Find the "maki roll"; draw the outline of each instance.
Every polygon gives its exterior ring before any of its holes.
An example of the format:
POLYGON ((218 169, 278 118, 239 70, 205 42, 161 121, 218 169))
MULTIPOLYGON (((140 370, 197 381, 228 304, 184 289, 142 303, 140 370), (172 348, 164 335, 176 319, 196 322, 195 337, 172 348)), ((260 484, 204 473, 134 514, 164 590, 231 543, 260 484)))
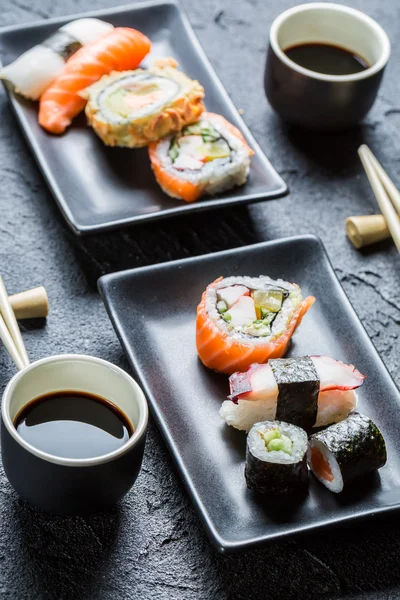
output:
POLYGON ((171 133, 178 131, 187 124, 195 122, 204 110, 203 100, 204 90, 197 80, 192 80, 176 68, 177 63, 171 59, 157 60, 154 67, 148 70, 137 69, 133 71, 114 72, 101 78, 98 82, 84 90, 80 95, 87 100, 86 111, 88 122, 106 145, 128 147, 142 147, 171 133))
POLYGON ((303 300, 301 290, 298 285, 280 280, 274 280, 266 276, 253 277, 247 276, 233 276, 225 278, 220 277, 208 286, 203 295, 197 310, 196 331, 196 343, 199 356, 204 365, 211 369, 228 374, 245 370, 254 362, 263 363, 272 358, 278 358, 284 355, 294 332, 305 314, 315 301, 314 297, 310 296, 303 300))
POLYGON ((113 25, 95 18, 84 18, 67 23, 42 42, 24 53, 12 63, 0 70, 0 78, 9 81, 14 87, 17 92, 30 99, 37 100, 58 75, 62 72, 66 61, 78 50, 83 46, 99 38, 113 29, 113 25))
POLYGON ((266 421, 255 424, 251 429, 247 438, 245 473, 247 487, 262 494, 278 495, 283 494, 292 494, 306 491, 308 484, 308 473, 306 457, 307 449, 307 433, 299 427, 280 421, 266 421))
POLYGON ((385 442, 381 432, 371 419, 358 413, 353 413, 345 420, 311 436, 309 441, 308 462, 310 468, 319 481, 325 485, 330 491, 337 493, 341 492, 345 484, 355 478, 378 469, 385 465, 387 458, 385 442))
POLYGON ((309 431, 314 427, 326 426, 343 420, 356 408, 357 396, 355 389, 362 385, 365 377, 352 365, 348 365, 329 357, 321 356, 271 359, 267 364, 254 364, 245 372, 234 373, 230 378, 230 394, 221 406, 220 415, 228 425, 247 432, 255 422, 267 419, 280 419, 299 426, 309 431))
POLYGON ((237 186, 243 185, 247 181, 250 165, 250 157, 253 153, 239 130, 219 115, 211 113, 203 113, 197 122, 185 127, 178 133, 174 135, 153 143, 149 147, 149 154, 155 176, 160 186, 167 195, 189 202, 195 201, 203 195, 213 195, 237 186))

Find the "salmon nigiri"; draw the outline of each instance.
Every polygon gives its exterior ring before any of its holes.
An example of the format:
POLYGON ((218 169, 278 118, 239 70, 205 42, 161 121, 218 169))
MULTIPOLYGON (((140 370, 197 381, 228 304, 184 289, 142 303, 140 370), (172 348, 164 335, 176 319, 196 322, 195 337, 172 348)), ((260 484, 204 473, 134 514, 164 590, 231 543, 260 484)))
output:
POLYGON ((61 74, 44 93, 40 99, 39 124, 50 133, 61 134, 71 123, 74 117, 78 115, 87 103, 78 93, 112 71, 119 71, 135 69, 151 49, 151 42, 145 35, 135 29, 119 27, 93 42, 83 47, 68 60, 61 74))
POLYGON ((295 329, 299 326, 303 317, 316 300, 312 295, 303 300, 299 286, 279 279, 274 280, 266 276, 254 277, 245 276, 241 277, 235 276, 226 278, 221 277, 208 286, 203 295, 197 310, 196 333, 196 342, 198 354, 204 365, 214 370, 229 374, 239 371, 244 371, 253 363, 265 363, 271 358, 280 358, 285 354, 295 329))

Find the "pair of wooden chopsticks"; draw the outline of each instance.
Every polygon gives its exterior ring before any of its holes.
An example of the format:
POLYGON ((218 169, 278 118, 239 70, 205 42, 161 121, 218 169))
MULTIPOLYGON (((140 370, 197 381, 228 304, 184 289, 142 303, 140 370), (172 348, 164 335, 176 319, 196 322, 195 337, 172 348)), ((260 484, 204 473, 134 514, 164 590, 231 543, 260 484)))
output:
POLYGON ((393 240, 400 253, 400 193, 391 180, 381 165, 366 144, 359 147, 358 152, 379 206, 393 240))
POLYGON ((30 364, 29 358, 25 348, 24 344, 15 315, 11 306, 9 299, 2 277, 0 275, 0 336, 8 352, 19 370, 23 369, 30 364))

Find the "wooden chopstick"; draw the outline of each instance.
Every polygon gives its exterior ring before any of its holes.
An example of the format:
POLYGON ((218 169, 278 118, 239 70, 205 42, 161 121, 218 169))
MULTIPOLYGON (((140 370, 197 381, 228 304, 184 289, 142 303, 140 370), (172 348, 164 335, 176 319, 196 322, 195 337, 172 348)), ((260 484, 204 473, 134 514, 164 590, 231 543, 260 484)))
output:
POLYGON ((400 193, 379 162, 368 146, 364 145, 361 148, 365 148, 365 152, 367 153, 374 168, 378 175, 378 176, 398 214, 400 215, 400 193))
POLYGON ((19 370, 22 370, 26 366, 22 360, 9 331, 2 316, 0 314, 0 337, 4 344, 9 354, 13 360, 19 370))
POLYGON ((359 155, 374 193, 381 211, 385 219, 394 242, 399 252, 400 252, 400 221, 395 209, 384 187, 371 159, 369 150, 366 145, 362 145, 358 150, 359 155))
POLYGON ((22 338, 21 333, 8 297, 8 295, 2 278, 0 275, 0 312, 4 322, 9 332, 20 359, 23 366, 22 368, 28 366, 30 363, 28 355, 22 338))

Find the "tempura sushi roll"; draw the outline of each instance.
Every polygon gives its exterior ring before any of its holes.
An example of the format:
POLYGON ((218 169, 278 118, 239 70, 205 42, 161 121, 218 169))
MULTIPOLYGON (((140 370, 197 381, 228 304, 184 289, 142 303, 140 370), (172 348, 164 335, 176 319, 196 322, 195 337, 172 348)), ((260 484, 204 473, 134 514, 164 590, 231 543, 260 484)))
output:
POLYGON ((307 449, 307 435, 305 431, 298 427, 279 421, 267 421, 254 424, 247 437, 245 473, 247 487, 259 493, 271 495, 292 494, 306 491, 308 484, 308 473, 306 457, 307 449))
POLYGON ((355 389, 362 385, 365 377, 355 367, 325 356, 270 359, 268 364, 254 364, 245 372, 234 373, 230 378, 230 396, 221 406, 220 415, 228 425, 247 432, 256 421, 279 419, 297 425, 309 431, 314 427, 326 426, 344 420, 357 405, 357 396, 355 389))
POLYGON ((67 60, 78 50, 83 46, 97 39, 113 29, 113 25, 95 18, 85 18, 72 21, 61 27, 57 31, 42 42, 24 53, 12 63, 1 69, 0 78, 7 80, 12 84, 17 92, 30 99, 37 100, 47 88, 62 71, 67 60))
POLYGON ((358 413, 351 413, 347 419, 311 436, 309 440, 308 461, 310 468, 319 481, 325 485, 331 492, 340 493, 346 483, 358 477, 383 467, 387 459, 386 447, 384 439, 380 431, 371 419, 358 413))
POLYGON ((165 59, 155 62, 156 66, 148 70, 137 69, 133 71, 115 72, 103 78, 79 94, 88 100, 86 107, 86 114, 88 122, 106 145, 128 147, 142 147, 171 133, 178 131, 184 126, 197 120, 204 109, 203 101, 204 90, 198 81, 191 79, 177 69, 175 61, 165 59))
POLYGON ((239 130, 219 115, 211 113, 203 113, 197 122, 184 128, 179 133, 149 145, 149 154, 155 176, 163 191, 171 197, 181 199, 187 202, 192 202, 205 195, 213 195, 243 184, 247 181, 250 165, 250 157, 253 153, 239 130))
POLYGON ((303 300, 300 287, 296 284, 286 282, 281 279, 274 280, 266 276, 253 277, 247 276, 232 276, 225 278, 221 277, 209 285, 203 294, 197 310, 196 331, 197 352, 204 365, 214 370, 229 374, 239 371, 244 371, 253 363, 265 363, 268 359, 282 357, 286 351, 292 336, 305 314, 315 301, 314 297, 310 296, 303 300))

